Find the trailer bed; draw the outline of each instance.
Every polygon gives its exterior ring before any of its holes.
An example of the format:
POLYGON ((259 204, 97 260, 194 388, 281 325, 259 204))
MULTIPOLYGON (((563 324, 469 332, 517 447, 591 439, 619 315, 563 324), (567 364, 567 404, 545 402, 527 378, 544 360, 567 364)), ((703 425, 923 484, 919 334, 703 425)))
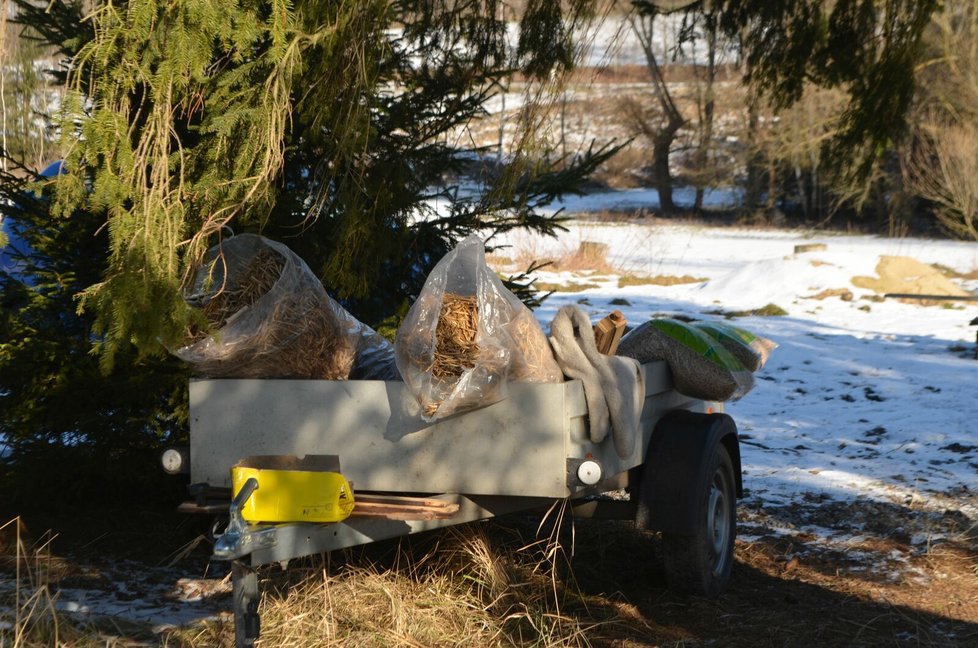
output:
POLYGON ((654 425, 665 412, 679 408, 702 412, 709 404, 685 397, 672 390, 668 367, 663 361, 643 365, 645 401, 634 451, 628 457, 618 458, 610 437, 597 444, 588 439, 587 408, 582 384, 578 379, 556 384, 511 383, 507 400, 431 423, 421 420, 419 404, 403 382, 240 379, 203 379, 190 382, 191 442, 191 480, 215 487, 230 487, 230 467, 246 456, 330 454, 340 457, 341 471, 356 491, 373 491, 560 498, 572 496, 589 488, 576 478, 578 465, 586 459, 596 461, 607 478, 642 464, 654 425))

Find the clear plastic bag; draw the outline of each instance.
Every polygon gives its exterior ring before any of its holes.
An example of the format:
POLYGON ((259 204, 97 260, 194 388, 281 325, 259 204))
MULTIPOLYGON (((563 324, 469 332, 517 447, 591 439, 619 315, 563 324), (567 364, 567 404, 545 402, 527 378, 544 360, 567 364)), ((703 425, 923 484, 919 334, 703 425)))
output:
POLYGON ((200 308, 209 326, 188 331, 192 342, 172 353, 190 364, 196 375, 212 378, 299 378, 335 380, 354 379, 398 380, 392 345, 369 327, 354 318, 327 294, 321 283, 301 258, 284 245, 257 235, 245 234, 229 238, 209 250, 185 294, 187 302, 200 308))
POLYGON ((563 378, 547 339, 531 311, 507 289, 485 262, 484 243, 474 234, 461 242, 436 265, 400 327, 395 344, 397 367, 422 407, 422 417, 429 422, 460 412, 491 404, 505 398, 508 381, 541 382, 562 382, 563 378))

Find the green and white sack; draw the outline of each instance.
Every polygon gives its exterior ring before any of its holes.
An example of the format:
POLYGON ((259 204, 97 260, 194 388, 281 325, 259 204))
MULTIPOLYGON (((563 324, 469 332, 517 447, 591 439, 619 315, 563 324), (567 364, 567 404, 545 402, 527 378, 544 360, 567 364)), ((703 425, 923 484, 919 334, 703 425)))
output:
POLYGON ((617 354, 633 358, 643 363, 665 359, 671 371, 675 390, 690 397, 714 401, 727 401, 739 399, 750 391, 754 386, 753 375, 724 346, 704 332, 678 320, 663 318, 648 321, 628 333, 621 341, 617 354))
POLYGON ((764 366, 773 351, 778 345, 771 340, 754 334, 744 329, 722 322, 712 322, 701 321, 691 324, 696 328, 705 332, 718 341, 739 360, 744 367, 752 372, 756 372, 764 366))

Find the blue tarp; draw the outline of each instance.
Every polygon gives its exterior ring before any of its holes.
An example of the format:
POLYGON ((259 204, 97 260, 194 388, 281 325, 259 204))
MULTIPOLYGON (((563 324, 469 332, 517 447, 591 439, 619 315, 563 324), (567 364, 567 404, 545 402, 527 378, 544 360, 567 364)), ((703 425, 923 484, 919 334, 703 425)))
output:
MULTIPOLYGON (((2 230, 7 240, 7 245, 0 250, 0 270, 6 273, 21 282, 27 284, 31 283, 30 277, 25 274, 27 263, 35 254, 22 235, 23 224, 11 216, 4 215, 2 223, 2 230)), ((51 178, 63 173, 63 162, 59 160, 49 164, 38 174, 38 179, 51 178)))

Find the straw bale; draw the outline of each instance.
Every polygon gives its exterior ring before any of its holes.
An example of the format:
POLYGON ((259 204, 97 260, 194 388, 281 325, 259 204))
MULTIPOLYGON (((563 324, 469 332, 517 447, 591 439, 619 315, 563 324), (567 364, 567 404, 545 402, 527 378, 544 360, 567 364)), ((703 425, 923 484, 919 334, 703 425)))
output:
POLYGON ((562 382, 563 375, 555 359, 550 343, 532 312, 526 308, 520 308, 508 329, 518 351, 513 356, 510 376, 514 381, 533 382, 562 382))
POLYGON ((302 378, 340 380, 348 377, 356 356, 356 340, 348 336, 328 296, 317 282, 304 281, 304 276, 287 276, 288 272, 303 273, 301 269, 270 247, 261 247, 236 273, 231 264, 227 264, 228 272, 226 279, 200 308, 208 328, 188 331, 189 343, 183 355, 199 375, 216 378, 302 378))
POLYGON ((438 378, 459 377, 465 369, 473 368, 479 356, 480 348, 476 340, 478 332, 478 305, 475 296, 463 296, 447 292, 444 296, 435 332, 436 340, 431 368, 432 373, 438 378))

